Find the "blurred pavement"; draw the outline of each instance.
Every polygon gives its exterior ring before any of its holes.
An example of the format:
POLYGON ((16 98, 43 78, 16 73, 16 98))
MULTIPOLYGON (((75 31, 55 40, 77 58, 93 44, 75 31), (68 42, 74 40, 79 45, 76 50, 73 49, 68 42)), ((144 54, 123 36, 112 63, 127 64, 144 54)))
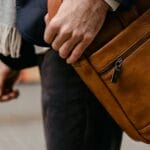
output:
MULTIPOLYGON (((41 113, 40 90, 41 92, 40 85, 38 84, 32 84, 28 85, 26 84, 24 85, 19 85, 18 88, 20 89, 21 95, 18 100, 15 100, 11 102, 7 103, 0 103, 0 150, 45 150, 45 143, 43 129, 41 113)), ((127 135, 124 135, 122 146, 122 150, 150 150, 150 145, 143 144, 141 143, 135 142, 127 137, 127 135)))

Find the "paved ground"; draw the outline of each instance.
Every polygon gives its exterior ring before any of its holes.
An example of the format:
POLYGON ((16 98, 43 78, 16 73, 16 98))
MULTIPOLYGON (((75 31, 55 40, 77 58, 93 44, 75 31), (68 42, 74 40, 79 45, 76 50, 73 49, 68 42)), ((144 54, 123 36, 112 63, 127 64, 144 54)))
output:
MULTIPOLYGON (((41 115, 40 90, 40 86, 37 84, 36 84, 28 86, 29 85, 20 85, 19 87, 21 90, 21 95, 19 99, 9 103, 1 104, 0 105, 0 150, 45 150, 45 144, 44 139, 42 122, 41 115)), ((124 136, 121 150, 150 150, 150 146, 145 144, 137 143, 131 140, 125 135, 124 136)))

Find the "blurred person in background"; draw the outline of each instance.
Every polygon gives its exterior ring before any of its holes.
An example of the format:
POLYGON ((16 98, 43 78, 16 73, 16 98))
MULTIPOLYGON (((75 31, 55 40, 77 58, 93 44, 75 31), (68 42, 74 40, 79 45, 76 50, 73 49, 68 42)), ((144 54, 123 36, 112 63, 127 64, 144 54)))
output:
POLYGON ((21 33, 20 54, 16 58, 12 58, 12 55, 4 56, 4 54, 0 54, 0 101, 3 102, 9 101, 17 97, 19 93, 18 90, 13 89, 16 80, 21 69, 36 65, 39 65, 41 77, 42 93, 42 99, 43 117, 46 141, 48 150, 119 150, 120 148, 122 136, 122 131, 101 105, 85 85, 70 65, 77 61, 88 46, 93 40, 103 24, 108 11, 115 11, 119 5, 127 8, 131 5, 133 1, 129 0, 64 0, 57 13, 50 22, 47 18, 47 0, 32 0, 28 1, 24 0, 17 0, 17 15, 16 24, 21 33), (33 44, 41 46, 47 46, 51 45, 45 53, 36 55, 33 44))

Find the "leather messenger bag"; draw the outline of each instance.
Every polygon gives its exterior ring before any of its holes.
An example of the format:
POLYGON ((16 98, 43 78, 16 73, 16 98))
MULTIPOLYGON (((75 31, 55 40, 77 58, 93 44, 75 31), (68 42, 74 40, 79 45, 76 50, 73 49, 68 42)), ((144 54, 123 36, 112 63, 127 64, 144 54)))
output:
MULTIPOLYGON (((103 27, 97 35, 92 44, 88 47, 83 56, 80 60, 72 65, 81 78, 105 108, 109 112, 112 117, 125 132, 131 137, 136 140, 145 142, 146 143, 150 143, 150 12, 149 8, 150 4, 147 0, 142 0, 137 3, 134 7, 127 11, 109 12, 103 27)), ((61 0, 56 1, 50 0, 48 7, 50 19, 52 18, 59 7, 61 0)))

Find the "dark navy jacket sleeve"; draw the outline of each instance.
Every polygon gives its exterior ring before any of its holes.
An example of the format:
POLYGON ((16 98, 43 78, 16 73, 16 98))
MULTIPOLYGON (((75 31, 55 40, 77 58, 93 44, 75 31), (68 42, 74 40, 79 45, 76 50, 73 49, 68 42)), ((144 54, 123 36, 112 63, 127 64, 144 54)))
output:
POLYGON ((16 0, 16 23, 17 27, 21 34, 24 39, 29 42, 35 45, 35 44, 39 46, 49 47, 49 46, 44 40, 44 33, 45 27, 44 16, 46 15, 47 11, 47 0, 16 0))
POLYGON ((18 70, 30 67, 37 65, 37 55, 35 55, 35 51, 33 45, 29 43, 28 43, 24 40, 23 40, 21 48, 21 53, 19 58, 12 58, 9 56, 4 56, 0 54, 0 60, 1 60, 7 65, 11 68, 15 70, 18 70))
POLYGON ((121 4, 121 6, 122 6, 126 9, 127 7, 127 9, 131 7, 137 0, 115 0, 121 4))

